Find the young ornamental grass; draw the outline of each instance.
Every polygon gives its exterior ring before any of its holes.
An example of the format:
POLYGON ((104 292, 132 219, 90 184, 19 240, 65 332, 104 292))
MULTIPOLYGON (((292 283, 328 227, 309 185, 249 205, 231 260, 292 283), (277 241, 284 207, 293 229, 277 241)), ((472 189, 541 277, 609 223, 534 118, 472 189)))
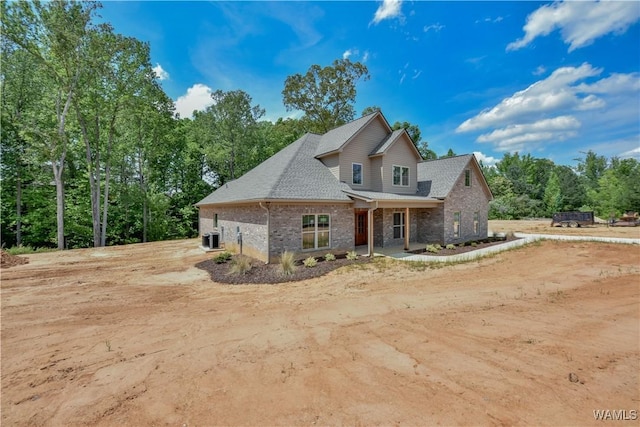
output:
POLYGON ((230 268, 229 269, 229 275, 243 275, 250 271, 252 267, 251 260, 249 257, 243 255, 239 255, 232 259, 230 268))
POLYGON ((335 261, 336 258, 334 254, 330 253, 327 253, 324 257, 325 261, 335 261))
POLYGON ((280 266, 282 274, 286 276, 292 275, 295 271, 296 266, 295 265, 295 254, 292 252, 286 251, 281 254, 280 261, 280 266))
POLYGON ((347 251, 346 258, 349 260, 356 260, 358 256, 356 252, 357 251, 349 251, 348 253, 347 251))

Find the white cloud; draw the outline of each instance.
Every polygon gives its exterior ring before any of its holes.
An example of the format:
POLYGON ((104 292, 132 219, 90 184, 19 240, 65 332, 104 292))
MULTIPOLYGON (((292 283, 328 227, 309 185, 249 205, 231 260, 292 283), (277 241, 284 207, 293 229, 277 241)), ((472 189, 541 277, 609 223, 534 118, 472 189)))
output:
POLYGON ((478 142, 484 143, 489 142, 495 144, 497 149, 501 151, 517 151, 523 148, 525 144, 533 144, 550 141, 563 141, 577 135, 577 129, 581 127, 581 123, 574 116, 561 116, 549 119, 545 119, 531 123, 510 125, 504 128, 495 130, 491 133, 480 135, 477 139, 478 142))
POLYGON ((544 66, 540 65, 531 73, 534 75, 538 76, 543 74, 546 72, 546 68, 544 66))
POLYGON ((595 76, 601 73, 601 69, 595 69, 586 63, 578 67, 562 67, 553 72, 550 76, 531 85, 524 90, 517 92, 509 98, 505 98, 495 107, 483 111, 476 116, 463 122, 455 131, 460 132, 472 131, 494 126, 499 126, 534 115, 554 111, 565 108, 585 108, 591 106, 597 106, 592 98, 586 97, 579 97, 577 88, 571 85, 579 80, 595 76))
POLYGON ((183 118, 191 118, 194 110, 201 111, 213 104, 213 100, 211 97, 212 89, 206 85, 198 83, 189 88, 186 94, 179 97, 175 102, 176 112, 183 118))
POLYGON ((402 0, 383 0, 382 4, 378 8, 375 13, 374 17, 371 23, 376 24, 386 19, 391 19, 397 17, 402 16, 401 10, 402 0))
POLYGON ((160 80, 161 81, 169 79, 169 73, 165 71, 159 63, 158 62, 154 68, 152 69, 156 75, 159 81, 160 80))
POLYGON ((369 51, 365 51, 362 57, 362 62, 365 63, 369 58, 369 51))
POLYGON ((617 153, 628 152, 638 145, 638 135, 640 111, 640 105, 637 100, 640 92, 640 72, 625 74, 615 73, 603 78, 596 79, 603 72, 586 63, 578 67, 563 67, 556 70, 547 78, 540 80, 504 99, 493 107, 486 109, 458 126, 456 133, 485 131, 476 138, 477 142, 490 144, 498 151, 509 151, 530 149, 535 146, 570 140, 578 137, 595 143, 606 144, 612 137, 619 138, 625 135, 632 135, 636 141, 634 146, 628 139, 617 153))
POLYGON ((426 32, 428 32, 432 30, 436 32, 438 32, 442 30, 446 26, 439 24, 441 23, 438 23, 429 25, 423 27, 423 31, 426 32))
POLYGON ((560 30, 563 41, 569 45, 569 52, 582 47, 592 44, 594 40, 609 33, 620 34, 624 33, 629 26, 640 19, 640 4, 636 1, 599 1, 595 2, 581 1, 571 1, 567 2, 557 2, 541 7, 529 15, 523 28, 525 36, 507 45, 507 51, 520 49, 526 46, 539 36, 546 36, 556 29, 560 30))
MULTIPOLYGON (((636 148, 632 149, 620 154, 619 158, 633 158, 640 159, 640 146, 636 148)), ((636 143, 638 142, 637 140, 636 143)))
POLYGON ((478 151, 474 151, 473 153, 478 161, 483 163, 484 166, 493 166, 500 160, 496 158, 491 156, 486 155, 483 153, 478 151))
MULTIPOLYGON (((348 49, 342 54, 343 59, 347 59, 352 55, 355 53, 350 49, 348 49)), ((358 51, 354 52, 357 53, 357 52, 358 51)))

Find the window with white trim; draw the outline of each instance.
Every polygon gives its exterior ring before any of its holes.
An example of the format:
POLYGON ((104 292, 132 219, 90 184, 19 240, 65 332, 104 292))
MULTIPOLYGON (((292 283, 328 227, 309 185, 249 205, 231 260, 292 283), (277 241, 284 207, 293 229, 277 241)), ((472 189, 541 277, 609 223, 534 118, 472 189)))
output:
POLYGON ((330 215, 326 214, 314 214, 310 215, 302 215, 302 249, 305 250, 321 249, 330 247, 330 215))
POLYGON ((460 219, 461 213, 459 212, 454 212, 453 218, 453 230, 454 238, 456 238, 460 237, 460 219))
POLYGON ((357 185, 362 185, 363 181, 362 173, 363 171, 363 165, 359 163, 352 163, 352 184, 357 185))
POLYGON ((405 237, 405 212, 393 212, 393 238, 396 239, 405 237))
POLYGON ((473 227, 474 233, 475 235, 479 234, 479 213, 477 210, 473 215, 473 227))
POLYGON ((213 223, 213 227, 214 229, 218 228, 218 214, 216 213, 214 213, 213 223))
POLYGON ((409 186, 409 167, 393 165, 393 172, 392 177, 394 186, 409 186))

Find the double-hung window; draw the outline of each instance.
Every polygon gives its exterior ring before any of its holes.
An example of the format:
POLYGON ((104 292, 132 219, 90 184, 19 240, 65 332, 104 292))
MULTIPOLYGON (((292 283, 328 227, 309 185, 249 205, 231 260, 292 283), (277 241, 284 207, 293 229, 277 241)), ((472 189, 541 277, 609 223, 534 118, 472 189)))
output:
POLYGON ((460 221, 461 213, 459 212, 454 212, 453 218, 453 230, 454 238, 459 238, 460 236, 460 221))
POLYGON ((477 210, 473 215, 473 225, 474 235, 477 235, 479 232, 479 213, 477 210))
POLYGON ((405 238, 405 212, 393 212, 393 239, 405 238))
POLYGON ((307 250, 329 248, 330 246, 330 216, 326 214, 314 214, 310 215, 302 215, 302 249, 307 250))
POLYGON ((393 180, 393 186, 409 186, 409 168, 404 166, 399 166, 393 165, 393 172, 392 176, 393 180))
POLYGON ((357 185, 362 185, 363 181, 362 170, 363 172, 363 165, 359 163, 352 163, 352 184, 357 185))
POLYGON ((468 169, 464 171, 465 173, 465 185, 466 187, 470 187, 471 185, 471 171, 468 169))

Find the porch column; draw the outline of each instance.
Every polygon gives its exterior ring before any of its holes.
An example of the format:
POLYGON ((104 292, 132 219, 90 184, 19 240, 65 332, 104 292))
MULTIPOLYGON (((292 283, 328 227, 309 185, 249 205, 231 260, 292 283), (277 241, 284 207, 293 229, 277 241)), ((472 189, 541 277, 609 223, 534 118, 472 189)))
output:
POLYGON ((367 222, 368 228, 367 232, 368 234, 367 240, 368 242, 368 248, 369 256, 372 257, 374 256, 374 247, 373 234, 374 236, 373 229, 373 213, 374 209, 369 207, 368 212, 367 222))
POLYGON ((405 229, 404 244, 404 248, 405 250, 409 250, 409 244, 410 228, 409 207, 405 208, 405 229))

